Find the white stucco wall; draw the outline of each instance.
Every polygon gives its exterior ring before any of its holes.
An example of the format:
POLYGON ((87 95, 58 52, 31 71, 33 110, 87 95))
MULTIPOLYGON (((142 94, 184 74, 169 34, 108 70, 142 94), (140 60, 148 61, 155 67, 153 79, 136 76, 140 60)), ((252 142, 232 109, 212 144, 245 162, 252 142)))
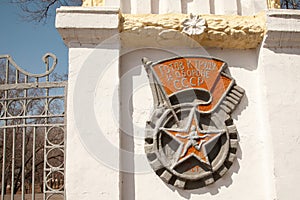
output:
POLYGON ((267 120, 265 126, 267 127, 268 131, 271 136, 271 140, 273 144, 273 150, 271 154, 274 158, 274 177, 276 188, 277 198, 281 200, 288 199, 300 199, 299 189, 300 179, 299 169, 300 165, 299 155, 300 151, 300 136, 299 132, 300 118, 299 109, 300 111, 300 92, 298 88, 300 84, 300 71, 299 67, 300 59, 300 50, 293 48, 263 49, 262 57, 263 73, 262 71, 263 81, 263 87, 265 94, 266 118, 267 120))
MULTIPOLYGON (((299 16, 289 13, 271 13, 268 18, 275 18, 268 21, 268 36, 264 45, 253 50, 242 50, 189 48, 183 49, 184 45, 168 50, 164 47, 130 49, 120 48, 118 35, 112 40, 102 44, 104 40, 118 33, 118 9, 90 9, 77 8, 70 11, 62 9, 57 22, 57 26, 69 48, 69 75, 67 121, 66 163, 66 198, 72 200, 107 199, 111 200, 120 199, 125 200, 170 199, 213 199, 228 200, 237 199, 274 200, 296 200, 300 198, 297 187, 300 183, 298 169, 300 165, 298 157, 300 152, 298 130, 300 119, 298 112, 300 92, 297 88, 300 80, 299 70, 297 66, 300 62, 299 35, 295 25, 299 16), (150 115, 153 101, 147 78, 141 63, 141 58, 145 56, 154 61, 178 55, 182 56, 191 54, 217 57, 227 62, 231 73, 238 85, 245 89, 246 95, 234 113, 233 118, 239 132, 240 141, 236 161, 224 177, 206 188, 189 191, 177 190, 165 184, 152 170, 147 162, 143 147, 143 140, 145 123, 150 115), (93 28, 90 22, 86 24, 79 20, 85 14, 100 27, 93 28), (103 26, 98 19, 99 13, 113 20, 103 26)), ((251 1, 247 1, 250 7, 251 1)), ((171 40, 165 43, 170 44, 171 40)))
POLYGON ((256 50, 246 50, 194 49, 172 49, 168 51, 156 48, 124 51, 118 66, 119 51, 114 49, 82 48, 70 48, 70 63, 68 97, 68 132, 66 161, 67 199, 120 199, 126 200, 137 199, 151 199, 164 197, 164 199, 241 199, 271 199, 274 195, 272 165, 272 159, 269 155, 270 147, 269 136, 265 126, 265 110, 261 96, 261 91, 257 89, 262 83, 258 62, 258 55, 256 50), (246 96, 233 116, 239 132, 240 146, 237 154, 238 158, 224 177, 208 188, 189 191, 175 190, 163 183, 150 167, 144 153, 143 141, 145 122, 150 115, 152 107, 152 97, 147 78, 141 63, 141 58, 146 56, 152 60, 157 60, 176 55, 208 55, 220 58, 228 62, 232 76, 236 79, 237 83, 246 90, 246 96), (111 163, 107 160, 119 161, 118 154, 111 151, 114 146, 117 150, 119 145, 124 150, 134 154, 126 155, 121 154, 120 163, 111 163), (100 147, 103 143, 104 138, 111 146, 107 150, 100 147), (118 94, 120 94, 120 123, 118 119, 118 94), (90 113, 87 109, 92 109, 94 113, 90 113), (115 170, 119 166, 123 171, 115 170), (119 142, 119 125, 120 127, 120 145, 119 142), (84 80, 87 85, 81 85, 84 80), (117 89, 120 81, 120 90, 117 89), (99 142, 94 141, 100 138, 99 142))
MULTIPOLYGON (((189 191, 178 190, 165 184, 152 170, 139 174, 138 171, 129 179, 122 180, 122 183, 132 188, 130 195, 126 190, 121 192, 124 200, 137 199, 147 200, 154 199, 187 199, 245 199, 250 200, 254 199, 259 200, 273 199, 275 196, 274 191, 272 167, 272 158, 269 157, 270 145, 269 136, 265 126, 265 109, 262 104, 261 93, 258 89, 262 83, 258 66, 258 52, 255 50, 230 50, 208 49, 206 53, 201 49, 189 50, 188 54, 202 55, 204 54, 220 58, 228 62, 230 71, 232 75, 236 80, 238 85, 242 87, 246 90, 246 95, 237 109, 233 116, 239 132, 240 144, 237 155, 237 160, 222 179, 204 189, 200 189, 189 191)), ((121 84, 120 87, 122 92, 132 96, 132 104, 127 106, 132 108, 132 118, 123 118, 126 122, 125 124, 131 123, 135 129, 133 129, 134 138, 125 145, 133 145, 135 154, 144 154, 143 142, 140 138, 144 131, 145 121, 149 116, 152 105, 152 95, 149 86, 145 85, 142 99, 140 94, 136 94, 134 90, 130 90, 121 84)), ((156 60, 175 56, 165 50, 155 50, 142 50, 129 53, 122 58, 120 69, 127 70, 123 74, 135 68, 137 73, 132 77, 132 84, 138 88, 140 79, 148 80, 140 63, 140 59, 146 55, 149 59, 156 60)), ((187 52, 176 49, 177 55, 187 55, 187 52)), ((121 105, 128 103, 127 101, 121 98, 121 105)), ((142 165, 133 159, 134 165, 142 165)), ((145 160, 145 166, 149 163, 145 160)))
POLYGON ((118 96, 114 96, 114 86, 118 84, 118 63, 110 62, 118 57, 118 50, 82 48, 70 48, 69 53, 69 73, 68 96, 67 128, 66 159, 66 178, 66 193, 67 199, 106 199, 119 199, 119 173, 116 169, 119 164, 119 155, 118 148, 119 144, 118 125, 115 120, 118 119, 118 104, 115 106, 116 112, 112 109, 113 105, 113 99, 118 102, 118 96), (100 55, 105 57, 106 61, 100 60, 94 55, 100 55), (100 67, 110 65, 110 70, 106 71, 100 67), (108 167, 105 165, 116 166, 114 167, 108 167), (102 80, 98 77, 105 77, 102 80), (106 81, 103 85, 101 81, 106 81), (108 160, 110 163, 104 162, 108 160))
MULTIPOLYGON (((121 61, 119 78, 118 65, 112 68, 115 59, 119 56, 118 50, 99 50, 83 48, 70 48, 70 54, 68 97, 68 131, 66 155, 66 190, 68 199, 119 199, 120 194, 123 200, 138 199, 144 200, 164 197, 164 199, 241 199, 254 199, 261 200, 277 198, 282 199, 298 199, 298 183, 300 179, 298 171, 299 136, 298 131, 298 126, 300 119, 298 112, 299 108, 299 91, 296 86, 300 84, 300 79, 297 65, 300 61, 299 55, 300 51, 293 49, 274 50, 262 49, 259 53, 255 50, 246 50, 242 51, 234 50, 207 49, 207 53, 212 56, 220 58, 228 62, 230 71, 239 85, 245 89, 246 95, 233 116, 239 132, 240 141, 237 160, 224 177, 205 189, 186 191, 177 190, 163 183, 157 175, 150 168, 146 159, 139 159, 144 155, 143 138, 145 122, 151 113, 152 105, 152 97, 147 78, 140 60, 145 55, 153 60, 158 60, 175 55, 162 50, 150 50, 130 51, 124 54, 121 61), (121 160, 120 165, 127 165, 138 170, 133 173, 118 172, 109 164, 97 157, 97 152, 91 152, 91 148, 86 146, 86 141, 82 141, 82 134, 91 135, 92 140, 99 134, 98 130, 90 119, 89 114, 78 108, 78 102, 74 105, 74 99, 78 93, 74 97, 74 92, 78 86, 78 75, 82 72, 81 67, 87 67, 85 63, 90 54, 105 58, 106 63, 103 59, 98 63, 99 67, 111 66, 101 74, 94 71, 90 72, 87 82, 96 83, 95 90, 91 89, 89 97, 85 96, 82 99, 84 105, 86 98, 93 97, 94 101, 92 106, 97 123, 103 132, 106 139, 118 149, 119 144, 118 123, 118 106, 114 103, 118 98, 118 83, 120 77, 121 111, 121 129, 125 131, 121 136, 121 147, 129 152, 134 151, 133 155, 121 160), (78 124, 78 113, 83 118, 87 118, 78 124), (86 132, 82 133, 82 128, 86 129, 86 132), (116 108, 112 109, 113 104, 116 108)), ((111 154, 111 152, 103 152, 109 159, 118 154, 111 154)), ((198 50, 194 50, 191 54, 196 54, 198 50)), ((181 54, 178 48, 175 52, 181 54)), ((98 69, 91 66, 91 70, 98 69)), ((204 54, 202 49, 199 54, 204 54)))
POLYGON ((299 45, 300 31, 299 22, 300 10, 272 10, 268 12, 267 24, 268 30, 264 46, 261 52, 262 68, 264 90, 266 99, 265 104, 267 108, 266 117, 269 121, 265 124, 271 136, 273 147, 272 154, 274 158, 274 180, 276 187, 277 198, 281 200, 287 199, 291 199, 295 200, 300 198, 298 187, 300 183, 300 173, 299 175, 300 162, 298 156, 300 152, 299 143, 299 130, 300 118, 299 113, 300 107, 298 86, 300 81, 299 70, 300 54, 299 45))

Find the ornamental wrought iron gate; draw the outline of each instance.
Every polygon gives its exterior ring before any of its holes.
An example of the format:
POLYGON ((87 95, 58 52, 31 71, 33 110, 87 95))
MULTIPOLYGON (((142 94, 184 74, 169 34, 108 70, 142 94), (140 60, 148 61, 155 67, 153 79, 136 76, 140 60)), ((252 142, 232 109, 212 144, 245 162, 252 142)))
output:
POLYGON ((1 200, 7 199, 16 200, 20 199, 25 200, 29 199, 59 200, 65 199, 64 174, 64 162, 65 158, 64 154, 66 129, 66 117, 65 113, 66 109, 66 93, 67 81, 58 80, 53 71, 56 66, 57 59, 53 54, 47 53, 43 58, 46 68, 44 73, 38 74, 33 74, 24 70, 17 65, 9 55, 0 56, 0 139, 1 175, 1 200))

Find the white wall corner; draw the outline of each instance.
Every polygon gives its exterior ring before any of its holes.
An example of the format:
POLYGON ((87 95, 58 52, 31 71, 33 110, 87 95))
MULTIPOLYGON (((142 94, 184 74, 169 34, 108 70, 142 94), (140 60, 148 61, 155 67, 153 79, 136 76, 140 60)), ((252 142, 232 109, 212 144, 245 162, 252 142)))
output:
POLYGON ((300 45, 300 27, 299 23, 300 15, 300 10, 286 10, 276 9, 267 11, 267 32, 263 47, 260 52, 260 59, 262 60, 260 68, 262 70, 261 74, 264 93, 263 98, 267 108, 266 117, 267 135, 270 136, 272 152, 273 162, 275 191, 276 199, 280 200, 287 199, 299 199, 300 195, 297 187, 300 183, 300 174, 297 173, 300 166, 298 156, 300 152, 299 141, 299 125, 300 117, 298 111, 300 107, 299 99, 300 93, 297 87, 300 83, 299 78, 300 71, 298 65, 300 61, 299 57, 300 53, 299 49, 300 45))

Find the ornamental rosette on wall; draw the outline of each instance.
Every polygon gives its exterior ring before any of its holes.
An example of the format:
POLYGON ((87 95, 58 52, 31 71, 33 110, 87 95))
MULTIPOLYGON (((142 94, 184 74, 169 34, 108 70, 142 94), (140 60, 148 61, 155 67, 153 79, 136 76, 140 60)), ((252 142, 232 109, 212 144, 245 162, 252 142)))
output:
POLYGON ((190 14, 190 17, 182 22, 183 30, 182 28, 182 33, 184 33, 190 36, 196 35, 200 35, 203 34, 206 29, 206 22, 204 18, 202 18, 198 15, 196 15, 190 14))

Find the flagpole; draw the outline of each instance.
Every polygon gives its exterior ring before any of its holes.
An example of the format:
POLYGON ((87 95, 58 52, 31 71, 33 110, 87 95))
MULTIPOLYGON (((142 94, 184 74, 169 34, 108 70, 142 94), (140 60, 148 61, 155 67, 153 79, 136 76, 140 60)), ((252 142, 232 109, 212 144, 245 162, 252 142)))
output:
MULTIPOLYGON (((147 73, 149 74, 150 73, 153 75, 154 79, 155 85, 157 85, 168 108, 169 109, 170 109, 173 116, 175 120, 177 125, 180 123, 175 111, 173 108, 171 103, 165 91, 162 87, 162 86, 157 79, 158 79, 155 73, 151 67, 152 66, 152 62, 147 58, 145 57, 141 59, 143 63, 147 73)), ((158 98, 158 94, 156 94, 157 96, 157 100, 158 98)))

